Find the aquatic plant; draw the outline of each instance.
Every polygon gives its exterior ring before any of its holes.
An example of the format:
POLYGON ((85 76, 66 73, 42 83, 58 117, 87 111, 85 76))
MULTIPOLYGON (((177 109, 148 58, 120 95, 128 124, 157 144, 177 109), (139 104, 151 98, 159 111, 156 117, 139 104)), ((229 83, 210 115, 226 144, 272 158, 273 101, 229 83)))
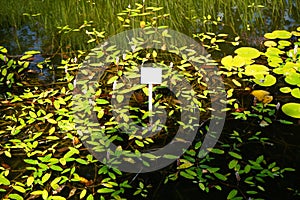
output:
MULTIPOLYGON (((224 191, 226 199, 258 199, 269 193, 266 182, 284 177, 285 173, 294 171, 294 169, 278 164, 259 150, 273 144, 269 135, 253 128, 253 124, 263 128, 277 121, 288 124, 292 122, 277 116, 277 105, 271 102, 277 98, 271 89, 278 84, 280 77, 284 77, 284 86, 278 90, 297 98, 299 94, 298 76, 299 72, 297 47, 287 46, 287 42, 280 42, 280 48, 277 48, 277 36, 282 41, 290 35, 284 31, 277 32, 273 33, 274 41, 265 52, 249 47, 236 48, 234 55, 227 55, 218 62, 207 56, 205 60, 209 66, 219 66, 220 72, 224 77, 227 95, 227 99, 224 103, 210 97, 216 91, 207 87, 207 79, 214 77, 186 61, 190 60, 202 61, 203 57, 194 57, 193 51, 185 47, 179 47, 168 53, 151 48, 143 51, 129 52, 120 58, 111 60, 109 67, 99 81, 99 89, 93 90, 83 82, 74 83, 77 69, 82 69, 82 64, 74 60, 86 57, 86 51, 77 51, 77 57, 62 59, 55 70, 61 74, 51 80, 35 81, 30 76, 30 59, 40 52, 30 51, 17 58, 10 57, 6 47, 0 47, 1 99, 0 162, 0 197, 6 199, 62 199, 73 198, 93 200, 98 199, 151 198, 157 186, 182 179, 188 180, 201 190, 207 192, 224 191), (87 124, 80 129, 94 128, 95 124, 87 123, 85 116, 95 111, 101 127, 110 139, 120 146, 113 153, 117 154, 123 149, 132 150, 137 158, 144 152, 156 147, 154 143, 164 146, 172 137, 164 132, 155 137, 146 139, 136 136, 130 136, 117 130, 122 126, 127 127, 129 123, 118 124, 111 114, 109 103, 114 95, 119 103, 127 93, 133 92, 129 107, 130 113, 119 109, 118 116, 128 122, 140 124, 146 128, 149 114, 144 105, 144 100, 149 94, 148 88, 140 84, 128 89, 120 82, 115 84, 115 88, 123 88, 122 92, 113 91, 113 84, 124 74, 131 78, 138 77, 137 65, 145 61, 154 62, 168 72, 171 64, 181 75, 167 74, 173 80, 185 78, 192 84, 194 92, 182 88, 182 94, 198 107, 203 117, 199 123, 184 123, 177 119, 180 111, 190 108, 182 108, 176 96, 163 87, 154 87, 156 94, 154 101, 158 109, 166 110, 170 124, 161 125, 158 121, 153 128, 175 132, 179 124, 187 129, 197 129, 197 138, 182 157, 162 171, 160 184, 140 174, 123 173, 116 168, 105 165, 97 160, 86 150, 81 141, 82 137, 75 129, 73 120, 81 120, 87 124), (202 156, 202 140, 209 128, 207 124, 212 118, 210 101, 229 105, 221 112, 229 112, 229 119, 233 116, 234 123, 242 121, 236 129, 224 129, 224 136, 214 148, 209 149, 210 154, 202 156), (70 100, 76 98, 74 90, 80 85, 87 92, 95 94, 94 107, 90 106, 91 100, 87 99, 76 104, 70 100), (74 106, 83 111, 83 115, 75 116, 71 108, 74 106), (181 57, 174 55, 176 51, 188 52, 181 57), (252 151, 250 156, 247 151, 247 147, 252 151), (261 62, 264 57, 267 61, 261 62), (242 122, 247 122, 246 127, 242 122)), ((149 31, 151 27, 164 28, 169 15, 159 15, 163 8, 138 4, 132 4, 116 16, 119 20, 120 30, 139 27, 149 31)), ((237 39, 228 39, 225 33, 195 33, 195 38, 204 43, 208 49, 220 51, 219 44, 226 43, 234 47, 239 44, 237 39)), ((98 44, 105 36, 104 30, 96 29, 89 20, 83 23, 82 30, 86 30, 85 41, 92 46, 98 44)), ((296 101, 282 106, 282 111, 291 117, 298 118, 299 105, 296 101)), ((65 22, 64 26, 56 24, 61 38, 79 31, 65 22)), ((48 70, 52 72, 54 63, 50 60, 36 63, 38 73, 48 70)), ((118 56, 118 51, 113 47, 107 47, 107 52, 99 50, 97 56, 103 56, 108 52, 118 56)), ((67 13, 72 13, 73 2, 85 4, 85 1, 73 1, 66 5, 69 9, 63 20, 67 19, 67 13)), ((96 135, 90 142, 96 147, 104 140, 96 135)), ((147 156, 150 160, 153 156, 150 152, 147 156)), ((83 15, 87 13, 84 9, 80 11, 83 15)), ((134 160, 126 157, 128 163, 134 160)), ((84 71, 86 76, 91 72, 84 71)), ((173 158, 171 154, 165 157, 173 158)), ((94 6, 91 1, 89 6, 94 6)), ((163 32, 167 36, 169 32, 163 32)), ((211 21, 208 16, 206 20, 211 21)))

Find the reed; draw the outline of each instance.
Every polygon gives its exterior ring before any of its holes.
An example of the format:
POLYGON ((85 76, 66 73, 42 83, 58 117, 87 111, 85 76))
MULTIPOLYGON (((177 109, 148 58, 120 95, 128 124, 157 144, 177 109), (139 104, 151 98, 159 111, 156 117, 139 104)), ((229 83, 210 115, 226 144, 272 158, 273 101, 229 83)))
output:
MULTIPOLYGON (((99 31, 105 31, 107 36, 115 34, 122 31, 121 24, 116 15, 128 6, 134 7, 136 0, 115 0, 113 1, 99 0, 30 0, 26 1, 20 0, 9 0, 2 2, 0 9, 0 29, 4 30, 8 30, 12 27, 17 29, 25 25, 28 25, 40 34, 44 35, 48 42, 44 42, 49 46, 55 45, 67 52, 69 47, 70 52, 76 49, 86 49, 92 47, 85 43, 88 38, 82 31, 71 31, 68 34, 60 33, 58 27, 63 27, 67 26, 73 30, 79 28, 86 21, 92 21, 89 28, 94 28, 99 31)), ((168 0, 164 1, 155 0, 145 1, 145 5, 150 6, 165 7, 158 14, 170 13, 169 19, 162 20, 159 22, 172 28, 190 35, 198 31, 217 31, 218 27, 212 28, 213 25, 203 23, 204 16, 210 15, 215 20, 217 16, 224 15, 221 24, 231 27, 232 33, 240 35, 245 34, 261 33, 274 29, 283 28, 284 20, 283 16, 285 11, 292 15, 294 19, 299 19, 299 13, 295 11, 300 2, 300 0, 273 1, 257 0, 206 0, 198 1, 188 0, 184 1, 176 0, 168 0), (267 20, 273 21, 267 26, 266 23, 267 20), (266 6, 260 9, 259 5, 266 6)))

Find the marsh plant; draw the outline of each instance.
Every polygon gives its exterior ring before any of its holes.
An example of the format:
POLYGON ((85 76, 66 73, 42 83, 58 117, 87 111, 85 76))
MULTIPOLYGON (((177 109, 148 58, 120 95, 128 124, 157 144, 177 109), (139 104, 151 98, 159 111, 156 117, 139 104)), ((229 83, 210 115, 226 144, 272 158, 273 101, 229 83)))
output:
MULTIPOLYGON (((293 173, 294 169, 278 162, 264 151, 275 143, 270 139, 271 135, 262 128, 271 126, 275 123, 283 123, 289 126, 295 126, 299 117, 299 76, 300 72, 298 46, 299 29, 292 31, 276 30, 265 35, 265 50, 259 50, 252 47, 239 47, 239 39, 229 38, 227 34, 206 32, 194 34, 195 38, 213 52, 221 50, 219 43, 228 45, 235 50, 232 55, 225 55, 218 62, 208 55, 204 58, 193 57, 193 51, 183 46, 173 50, 190 52, 180 57, 173 53, 151 48, 128 52, 121 58, 108 60, 110 64, 97 83, 98 87, 94 90, 83 82, 74 82, 78 70, 84 70, 83 65, 77 61, 86 57, 87 52, 81 50, 76 52, 76 57, 63 59, 57 65, 50 58, 36 64, 36 72, 54 74, 54 66, 61 74, 52 81, 38 81, 30 77, 32 60, 41 52, 29 51, 17 58, 11 57, 6 47, 0 46, 1 127, 0 134, 0 197, 4 199, 113 199, 154 199, 159 197, 156 187, 176 181, 186 180, 197 186, 198 190, 210 194, 215 194, 218 190, 224 199, 267 199, 272 197, 272 189, 283 191, 297 191, 297 188, 278 188, 271 180, 285 180, 285 175, 293 173), (157 123, 153 128, 162 130, 157 136, 143 138, 118 131, 127 127, 127 123, 116 123, 117 118, 112 115, 111 98, 121 103, 126 93, 132 93, 128 108, 129 114, 119 109, 118 116, 126 121, 147 127, 149 120, 146 103, 149 93, 148 88, 143 85, 137 85, 118 94, 113 88, 122 88, 126 85, 118 81, 124 73, 131 78, 139 77, 137 66, 146 61, 155 63, 164 69, 171 80, 186 78, 192 86, 193 90, 182 90, 182 95, 196 105, 201 115, 201 120, 195 124, 183 123, 178 118, 184 109, 175 94, 163 86, 155 86, 153 102, 157 109, 157 114, 167 113, 166 124, 157 123), (182 156, 168 166, 158 172, 158 182, 151 174, 127 173, 98 161, 81 142, 84 135, 80 135, 75 127, 75 120, 82 120, 87 127, 102 131, 110 143, 114 142, 118 147, 115 152, 108 152, 117 154, 124 149, 134 152, 135 158, 126 157, 126 162, 132 162, 144 152, 148 152, 148 159, 154 159, 150 150, 166 145, 172 138, 179 126, 197 130, 196 138, 182 156), (210 153, 205 155, 200 150, 209 127, 209 121, 213 119, 211 101, 217 101, 228 106, 221 112, 227 112, 226 120, 232 124, 238 122, 238 126, 225 126, 221 138, 214 148, 209 149, 210 153), (227 97, 226 101, 211 98, 214 91, 206 86, 216 71, 209 72, 199 69, 188 61, 193 59, 197 61, 204 60, 203 64, 220 68, 218 74, 223 76, 227 97), (92 93, 95 98, 76 104, 72 99, 75 93, 81 95, 92 93), (88 113, 97 113, 97 124, 89 124, 85 117, 88 113), (83 111, 81 115, 74 116, 73 106, 83 111), (168 71, 172 65, 181 75, 175 75, 168 71), (278 91, 282 93, 283 97, 275 97, 278 91), (79 86, 83 87, 81 91, 74 91, 79 86)), ((156 29, 166 28, 165 22, 172 15, 160 14, 162 7, 151 6, 135 3, 116 15, 119 21, 120 31, 138 27, 146 31, 148 27, 156 29)), ((87 28, 86 42, 95 47, 105 36, 104 30, 93 29, 87 16, 82 29, 87 28)), ((105 140, 95 135, 90 138, 90 144, 100 151, 98 144, 106 145, 105 140)), ((67 23, 60 27, 58 31, 66 37, 78 30, 68 28, 67 23)), ((112 45, 106 52, 100 50, 96 54, 100 57, 108 53, 119 54, 112 45)), ((93 74, 86 70, 87 79, 93 74)), ((73 1, 80 4, 85 1, 73 1)), ((173 155, 165 155, 171 159, 173 155)))

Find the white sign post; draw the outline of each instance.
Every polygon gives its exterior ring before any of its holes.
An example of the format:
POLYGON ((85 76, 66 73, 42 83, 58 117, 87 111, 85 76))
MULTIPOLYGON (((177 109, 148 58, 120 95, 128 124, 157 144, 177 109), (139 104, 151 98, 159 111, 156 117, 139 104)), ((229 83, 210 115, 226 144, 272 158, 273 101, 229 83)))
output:
POLYGON ((150 120, 149 121, 150 125, 154 124, 153 123, 152 119, 152 115, 153 109, 152 100, 153 84, 161 84, 162 80, 162 70, 161 68, 145 67, 141 67, 141 84, 148 84, 148 107, 150 120))

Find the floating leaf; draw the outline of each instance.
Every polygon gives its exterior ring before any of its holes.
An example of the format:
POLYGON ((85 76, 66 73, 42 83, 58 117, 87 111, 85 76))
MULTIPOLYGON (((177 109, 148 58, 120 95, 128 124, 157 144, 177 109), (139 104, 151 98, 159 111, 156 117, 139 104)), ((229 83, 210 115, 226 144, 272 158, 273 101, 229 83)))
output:
POLYGON ((276 39, 277 37, 275 34, 271 33, 266 33, 264 36, 265 38, 270 39, 276 39))
POLYGON ((254 82, 259 85, 261 86, 268 87, 274 85, 276 82, 276 77, 272 76, 274 75, 269 75, 269 74, 267 75, 259 75, 255 76, 254 82))
POLYGON ((283 30, 276 30, 272 32, 275 36, 276 34, 276 38, 281 39, 289 39, 292 35, 289 31, 283 30))
POLYGON ((292 45, 291 44, 291 42, 285 40, 281 40, 277 43, 280 45, 284 47, 292 45))
POLYGON ((288 74, 285 78, 285 81, 289 84, 293 85, 297 85, 300 84, 300 74, 298 73, 290 73, 292 74, 288 74))
POLYGON ((291 90, 291 95, 296 98, 300 98, 300 89, 299 88, 295 88, 291 90))
POLYGON ((291 92, 291 88, 289 87, 283 87, 279 89, 281 91, 279 92, 286 93, 290 93, 291 92))
POLYGON ((282 110, 285 114, 294 118, 300 118, 300 103, 287 103, 282 106, 282 110))
POLYGON ((248 76, 253 76, 261 74, 263 75, 267 75, 269 72, 268 73, 269 69, 269 68, 263 65, 255 64, 247 66, 245 68, 245 74, 248 76))
POLYGON ((254 48, 250 47, 241 47, 237 49, 236 48, 235 53, 242 57, 247 58, 253 59, 259 57, 261 54, 262 53, 258 50, 254 48))
POLYGON ((266 47, 273 47, 277 46, 277 43, 273 41, 265 41, 264 44, 266 47))

